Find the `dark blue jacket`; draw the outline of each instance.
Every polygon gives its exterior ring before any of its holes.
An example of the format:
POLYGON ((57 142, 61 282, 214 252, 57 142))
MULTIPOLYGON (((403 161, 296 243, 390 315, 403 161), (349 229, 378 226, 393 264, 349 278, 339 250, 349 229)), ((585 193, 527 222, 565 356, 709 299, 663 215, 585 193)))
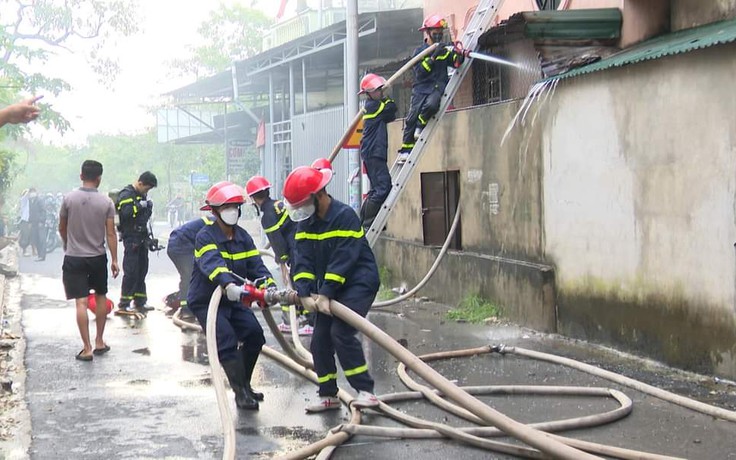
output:
POLYGON ((387 160, 388 140, 387 128, 386 125, 396 119, 396 106, 392 98, 385 97, 381 100, 366 99, 364 107, 365 113, 363 116, 364 123, 362 136, 360 146, 360 151, 363 158, 378 158, 383 160, 387 160))
MULTIPOLYGON (((448 67, 459 67, 464 60, 463 55, 456 52, 452 49, 446 49, 447 44, 440 44, 441 52, 432 59, 432 55, 426 57, 414 66, 414 73, 415 79, 412 88, 412 94, 426 95, 431 93, 436 90, 443 92, 449 80, 447 71, 448 67)), ((425 50, 429 45, 425 42, 422 46, 418 47, 414 52, 413 57, 425 50)))
MULTIPOLYGON (((236 278, 232 273, 252 281, 262 279, 256 287, 277 286, 271 274, 265 266, 253 241, 249 234, 240 227, 236 226, 233 239, 229 240, 218 225, 214 224, 202 228, 198 233, 195 240, 195 267, 193 271, 187 301, 189 308, 206 307, 209 303, 212 294, 218 285, 224 287, 231 283, 242 285, 242 281, 236 278)), ((237 306, 236 302, 230 302, 223 294, 220 305, 237 306)))
POLYGON ((152 206, 144 207, 140 206, 140 202, 146 200, 147 197, 138 193, 132 185, 126 185, 120 192, 118 196, 117 209, 120 221, 120 228, 123 238, 131 236, 144 237, 148 234, 147 224, 152 214, 152 206))
POLYGON ((296 260, 292 272, 293 281, 300 297, 306 297, 313 293, 325 295, 350 307, 370 306, 378 291, 380 283, 375 257, 366 239, 359 219, 354 210, 346 204, 333 199, 324 219, 320 219, 316 214, 304 221, 298 223, 296 237, 296 260))
POLYGON ((215 220, 214 216, 203 216, 203 217, 190 221, 172 230, 169 236, 167 247, 167 253, 179 255, 188 255, 194 256, 195 244, 195 239, 198 232, 205 226, 214 224, 215 220))
POLYGON ((289 218, 288 213, 283 202, 279 200, 274 200, 269 197, 261 204, 261 224, 277 259, 283 262, 291 263, 295 244, 294 239, 296 231, 296 224, 289 218))

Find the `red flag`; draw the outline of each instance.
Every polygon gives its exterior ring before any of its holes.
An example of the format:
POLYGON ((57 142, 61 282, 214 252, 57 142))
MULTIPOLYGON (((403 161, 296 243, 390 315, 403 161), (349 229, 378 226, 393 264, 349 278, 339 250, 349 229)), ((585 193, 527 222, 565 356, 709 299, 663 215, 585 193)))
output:
POLYGON ((281 19, 283 16, 285 11, 286 3, 287 5, 287 0, 282 0, 277 13, 276 18, 277 19, 281 19))
POLYGON ((258 124, 257 131, 256 139, 255 144, 256 148, 262 147, 265 146, 266 141, 265 140, 266 135, 265 134, 265 123, 262 119, 258 124))

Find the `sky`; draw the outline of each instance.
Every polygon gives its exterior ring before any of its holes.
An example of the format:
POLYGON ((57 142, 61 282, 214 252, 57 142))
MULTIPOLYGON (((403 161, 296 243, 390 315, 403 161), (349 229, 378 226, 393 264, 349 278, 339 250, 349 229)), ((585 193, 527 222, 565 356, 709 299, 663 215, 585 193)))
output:
MULTIPOLYGON (((118 58, 121 70, 114 84, 107 87, 98 81, 98 76, 91 70, 82 53, 57 52, 45 66, 45 70, 68 81, 73 89, 59 96, 44 95, 44 102, 51 104, 71 122, 73 130, 62 137, 56 133, 37 129, 32 132, 35 138, 56 144, 83 145, 89 135, 97 133, 138 133, 155 125, 155 116, 150 109, 163 101, 162 94, 192 82, 193 78, 173 78, 166 64, 173 59, 185 57, 189 46, 198 44, 197 27, 219 3, 232 4, 239 3, 249 5, 251 1, 225 0, 139 0, 140 32, 134 36, 126 37, 111 45, 107 52, 118 58)), ((261 0, 256 6, 273 17, 279 2, 275 0, 261 0)))

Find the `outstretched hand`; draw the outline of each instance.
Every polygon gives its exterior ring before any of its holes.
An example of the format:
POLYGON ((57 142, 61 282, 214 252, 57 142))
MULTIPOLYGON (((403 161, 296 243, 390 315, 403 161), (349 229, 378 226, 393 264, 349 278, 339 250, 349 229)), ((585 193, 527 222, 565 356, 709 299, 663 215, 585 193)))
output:
POLYGON ((0 126, 9 123, 14 124, 27 123, 36 119, 40 113, 40 108, 34 104, 43 96, 38 96, 18 103, 12 104, 0 110, 0 126))

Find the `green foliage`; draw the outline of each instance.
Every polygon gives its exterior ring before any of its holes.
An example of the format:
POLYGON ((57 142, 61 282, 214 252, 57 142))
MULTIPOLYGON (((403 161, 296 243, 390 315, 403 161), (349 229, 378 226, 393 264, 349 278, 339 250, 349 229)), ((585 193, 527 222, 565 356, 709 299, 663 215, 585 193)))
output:
MULTIPOLYGON (((61 147, 39 144, 15 145, 15 148, 26 150, 19 165, 21 171, 11 192, 17 197, 21 190, 33 186, 41 192, 65 192, 80 185, 79 175, 81 163, 88 158, 102 162, 104 169, 101 190, 119 189, 135 181, 142 171, 149 170, 157 175, 159 186, 150 193, 156 204, 155 210, 162 217, 167 203, 178 195, 188 200, 191 213, 200 206, 209 184, 195 188, 190 185, 190 174, 194 172, 208 174, 211 184, 225 179, 224 145, 204 146, 185 146, 157 143, 156 132, 152 130, 142 134, 134 135, 97 135, 90 137, 86 147, 61 147)), ((243 186, 246 179, 257 172, 258 162, 255 152, 251 152, 247 170, 242 176, 230 177, 235 182, 243 186)))
POLYGON ((233 61, 247 58, 260 52, 263 34, 271 24, 271 19, 258 10, 239 5, 228 6, 221 3, 198 28, 198 33, 203 43, 202 45, 190 48, 190 57, 183 60, 175 60, 172 65, 182 73, 200 76, 213 74, 224 70, 229 67, 233 61))
MULTIPOLYGON (((5 88, 12 88, 13 97, 22 92, 33 94, 51 94, 55 96, 70 89, 70 85, 65 81, 38 71, 29 70, 31 63, 37 70, 57 51, 83 48, 89 63, 98 73, 101 81, 112 83, 119 70, 115 62, 104 55, 103 47, 112 37, 129 35, 137 31, 137 21, 134 15, 136 4, 133 0, 67 0, 63 2, 55 0, 37 0, 30 2, 11 0, 0 0, 0 11, 6 13, 0 21, 0 85, 5 88)), ((62 133, 69 128, 69 123, 61 114, 42 102, 39 123, 48 128, 54 129, 62 133)), ((22 126, 12 128, 10 134, 16 137, 27 128, 22 126)), ((18 101, 2 98, 0 102, 4 104, 18 101)))
POLYGON ((380 288, 377 294, 377 300, 382 301, 389 300, 397 296, 391 289, 390 285, 392 278, 391 270, 384 266, 380 266, 379 270, 380 288))
POLYGON ((471 294, 463 299, 458 306, 458 308, 448 311, 447 316, 448 319, 460 322, 467 322, 475 324, 483 323, 487 318, 498 317, 501 313, 501 309, 497 306, 476 294, 471 294))

